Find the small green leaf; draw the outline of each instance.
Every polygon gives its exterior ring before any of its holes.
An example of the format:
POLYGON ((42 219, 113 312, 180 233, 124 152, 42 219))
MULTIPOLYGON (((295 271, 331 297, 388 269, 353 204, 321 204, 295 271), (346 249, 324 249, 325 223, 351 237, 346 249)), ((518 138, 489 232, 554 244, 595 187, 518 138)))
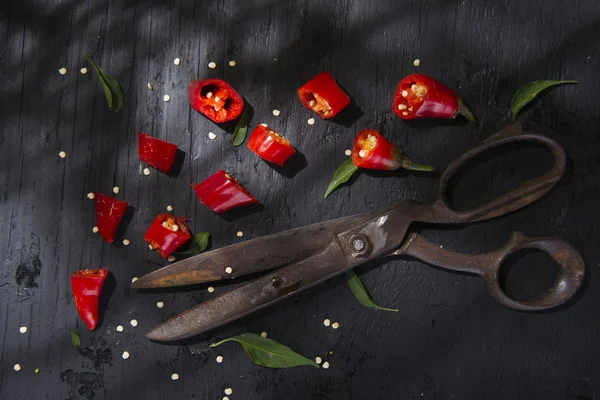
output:
POLYGON ((74 330, 76 329, 72 329, 72 343, 73 347, 77 349, 80 345, 81 343, 79 334, 74 330))
POLYGON ((515 120, 519 112, 541 92, 547 89, 558 85, 574 83, 579 83, 574 80, 539 80, 528 83, 519 89, 515 94, 512 100, 512 106, 513 120, 515 120))
POLYGON ((285 368, 305 365, 317 367, 319 366, 313 361, 295 352, 287 346, 281 344, 274 340, 251 333, 245 333, 210 345, 210 347, 216 347, 228 341, 234 341, 240 343, 255 364, 271 368, 285 368))
POLYGON ((352 292, 356 298, 360 303, 366 307, 372 308, 376 308, 381 310, 395 312, 399 311, 396 309, 386 308, 378 306, 371 298, 369 294, 360 279, 356 274, 353 269, 346 272, 346 276, 348 284, 352 292))
POLYGON ((34 371, 36 374, 39 374, 40 370, 39 366, 38 368, 37 366, 34 371))
POLYGON ((122 107, 124 103, 124 96, 119 82, 110 75, 103 69, 99 66, 94 63, 84 51, 84 57, 88 60, 95 70, 103 87, 104 91, 108 104, 110 110, 114 112, 119 111, 122 107))
POLYGON ((243 143, 246 137, 248 127, 249 111, 249 105, 245 104, 242 114, 237 124, 233 135, 232 142, 233 146, 237 147, 243 143))
POLYGON ((192 242, 189 247, 185 250, 180 252, 176 252, 177 254, 186 255, 196 255, 201 253, 207 249, 210 236, 210 233, 206 232, 200 232, 194 236, 192 242))
POLYGON ((327 198, 332 191, 340 185, 348 181, 351 176, 358 170, 358 167, 352 162, 352 158, 341 164, 336 171, 329 185, 324 197, 327 198))

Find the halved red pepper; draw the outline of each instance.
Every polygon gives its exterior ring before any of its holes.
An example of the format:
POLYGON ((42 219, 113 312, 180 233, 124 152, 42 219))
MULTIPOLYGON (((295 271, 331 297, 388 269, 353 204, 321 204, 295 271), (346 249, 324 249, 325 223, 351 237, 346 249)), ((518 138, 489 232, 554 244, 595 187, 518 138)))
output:
POLYGON ((265 124, 260 124, 253 131, 248 142, 247 147, 262 158, 266 160, 281 166, 286 162, 289 157, 293 155, 296 151, 291 145, 290 142, 265 124))
POLYGON ((191 106, 197 111, 201 113, 211 120, 216 123, 223 123, 237 118, 241 113, 244 107, 244 102, 242 97, 237 93, 233 87, 223 80, 215 78, 216 79, 198 80, 192 81, 189 86, 189 97, 191 106))
POLYGON ((323 72, 312 79, 298 89, 298 95, 303 105, 307 108, 317 113, 321 118, 326 119, 333 117, 337 114, 350 103, 350 99, 342 89, 337 84, 333 77, 327 72, 323 72))
POLYGON ((382 136, 379 132, 369 129, 365 129, 360 131, 355 140, 352 153, 352 161, 358 167, 367 169, 388 170, 394 170, 402 168, 421 171, 431 171, 435 168, 428 166, 415 163, 403 154, 399 148, 382 136))
POLYGON ((101 289, 105 280, 108 275, 108 269, 87 269, 77 271, 72 273, 71 280, 72 289, 78 313, 81 318, 90 330, 94 330, 97 325, 99 318, 99 310, 101 289))
POLYGON ((176 217, 170 214, 160 214, 156 217, 144 236, 144 240, 148 241, 150 249, 157 251, 165 259, 178 248, 190 239, 191 235, 185 218, 181 217, 176 217))
POLYGON ((128 206, 127 202, 118 200, 112 197, 104 195, 96 191, 94 195, 96 210, 96 224, 100 233, 106 242, 111 243, 114 241, 114 235, 120 222, 126 211, 128 206))
POLYGON ((138 132, 138 137, 139 141, 138 150, 140 160, 163 172, 167 173, 171 171, 177 152, 177 146, 172 143, 155 138, 147 134, 138 132))
POLYGON ((463 102, 457 92, 451 89, 440 82, 428 76, 420 74, 411 74, 402 79, 397 88, 394 98, 392 110, 401 119, 408 120, 420 118, 454 118, 459 114, 464 116, 471 121, 476 121, 473 115, 463 102))
POLYGON ((259 203, 257 199, 250 194, 244 187, 239 184, 237 180, 223 170, 220 170, 197 185, 192 185, 199 200, 214 211, 220 213, 236 207, 255 203, 259 203))

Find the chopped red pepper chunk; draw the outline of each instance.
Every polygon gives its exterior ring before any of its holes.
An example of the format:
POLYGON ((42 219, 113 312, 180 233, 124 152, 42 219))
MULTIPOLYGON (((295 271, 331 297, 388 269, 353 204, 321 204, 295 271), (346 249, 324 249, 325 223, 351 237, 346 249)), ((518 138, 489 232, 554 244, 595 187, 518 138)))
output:
POLYGON ((317 113, 321 118, 326 119, 333 117, 337 114, 350 103, 350 99, 342 89, 337 84, 333 77, 327 72, 323 72, 312 79, 298 89, 298 95, 303 105, 307 108, 317 113))
POLYGON ((244 107, 244 103, 243 99, 233 88, 233 87, 223 80, 214 78, 216 79, 198 80, 192 81, 189 86, 189 97, 191 106, 197 111, 201 113, 211 120, 216 123, 223 123, 237 118, 241 113, 244 107))
POLYGON ((114 240, 114 235, 120 222, 126 211, 128 206, 127 202, 118 200, 112 197, 104 195, 96 191, 94 195, 96 210, 96 222, 99 232, 107 243, 112 243, 114 240))
POLYGON ((459 113, 471 121, 475 120, 472 114, 463 102, 458 93, 440 82, 428 76, 420 74, 411 74, 402 79, 397 88, 394 98, 392 109, 397 116, 405 120, 421 118, 455 118, 459 113))
POLYGON ((360 131, 355 140, 352 153, 352 162, 358 167, 367 169, 388 170, 395 170, 401 168, 423 171, 432 171, 433 167, 415 163, 403 154, 399 148, 382 136, 379 132, 369 129, 365 129, 360 131))
POLYGON ((177 152, 177 146, 172 143, 158 139, 146 134, 138 132, 138 137, 139 141, 138 150, 140 160, 163 172, 167 173, 171 171, 177 152))
POLYGON ((277 165, 282 166, 296 151, 287 140, 265 124, 261 124, 256 127, 251 135, 247 145, 248 148, 262 158, 277 165))
POLYGON ((155 219, 144 236, 144 240, 146 240, 151 248, 156 251, 165 259, 178 248, 190 239, 191 235, 188 227, 186 223, 186 219, 182 217, 176 217, 170 214, 159 214, 155 219))
POLYGON ((76 306, 80 317, 85 323, 90 330, 94 330, 99 320, 99 310, 101 289, 105 280, 108 275, 108 269, 87 269, 74 272, 71 277, 71 284, 76 306))
POLYGON ((248 204, 259 203, 257 199, 252 196, 246 189, 237 182, 237 180, 222 170, 220 170, 197 185, 192 185, 199 200, 214 211, 220 213, 230 209, 248 204))

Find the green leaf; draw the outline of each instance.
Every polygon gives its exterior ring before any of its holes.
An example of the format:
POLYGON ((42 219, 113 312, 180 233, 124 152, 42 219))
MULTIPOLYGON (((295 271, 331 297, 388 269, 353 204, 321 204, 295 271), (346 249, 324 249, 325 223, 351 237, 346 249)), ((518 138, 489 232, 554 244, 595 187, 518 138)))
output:
POLYGON ((358 170, 358 167, 352 162, 352 158, 341 164, 336 171, 331 181, 325 194, 324 198, 327 198, 332 191, 340 185, 348 181, 351 176, 358 170))
POLYGON ((515 120, 519 112, 539 94, 546 89, 559 85, 574 83, 579 83, 574 80, 539 80, 528 83, 519 89, 515 94, 512 100, 512 106, 513 120, 515 120))
POLYGON ((38 368, 37 366, 34 371, 36 374, 39 374, 40 370, 39 366, 38 368))
POLYGON ((110 110, 114 112, 119 111, 122 107, 124 103, 124 96, 119 82, 110 75, 103 69, 99 66, 94 63, 84 51, 84 57, 88 60, 95 70, 103 87, 104 91, 108 104, 110 110))
POLYGON ((285 368, 305 365, 317 367, 319 366, 313 361, 295 352, 287 346, 281 344, 274 340, 251 333, 245 333, 210 345, 210 347, 216 347, 228 341, 234 341, 240 343, 255 364, 271 368, 285 368))
POLYGON ((77 349, 80 345, 81 343, 79 334, 74 330, 76 329, 72 329, 72 343, 73 347, 77 349))
POLYGON ((249 119, 249 106, 245 103, 242 114, 237 124, 233 135, 232 142, 233 146, 237 147, 243 143, 246 137, 248 127, 249 119))
POLYGON ((184 251, 176 252, 177 254, 186 255, 196 255, 201 253, 207 249, 210 236, 210 233, 206 232, 200 232, 194 236, 192 242, 188 248, 184 251))
POLYGON ((346 276, 348 284, 352 292, 356 298, 360 303, 366 307, 372 308, 376 308, 381 310, 395 312, 399 311, 396 309, 386 308, 378 306, 371 298, 369 294, 360 279, 356 274, 353 269, 346 272, 346 276))

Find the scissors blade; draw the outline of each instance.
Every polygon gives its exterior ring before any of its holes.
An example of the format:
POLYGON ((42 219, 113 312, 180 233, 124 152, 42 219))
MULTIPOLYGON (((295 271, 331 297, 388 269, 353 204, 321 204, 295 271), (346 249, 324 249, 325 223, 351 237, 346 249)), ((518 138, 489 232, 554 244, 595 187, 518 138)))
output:
POLYGON ((322 251, 286 267, 276 270, 241 287, 225 293, 213 299, 203 303, 169 320, 155 328, 146 335, 149 339, 157 341, 171 341, 183 339, 205 332, 275 303, 347 270, 354 266, 349 263, 346 256, 339 243, 334 240, 322 251))
POLYGON ((210 251, 181 261, 162 268, 140 278, 132 284, 132 288, 160 288, 189 285, 235 277, 278 267, 307 257, 323 248, 330 240, 334 233, 343 231, 370 217, 367 213, 355 215, 327 221, 266 236, 210 251), (228 267, 232 270, 231 275, 225 271, 228 267))

